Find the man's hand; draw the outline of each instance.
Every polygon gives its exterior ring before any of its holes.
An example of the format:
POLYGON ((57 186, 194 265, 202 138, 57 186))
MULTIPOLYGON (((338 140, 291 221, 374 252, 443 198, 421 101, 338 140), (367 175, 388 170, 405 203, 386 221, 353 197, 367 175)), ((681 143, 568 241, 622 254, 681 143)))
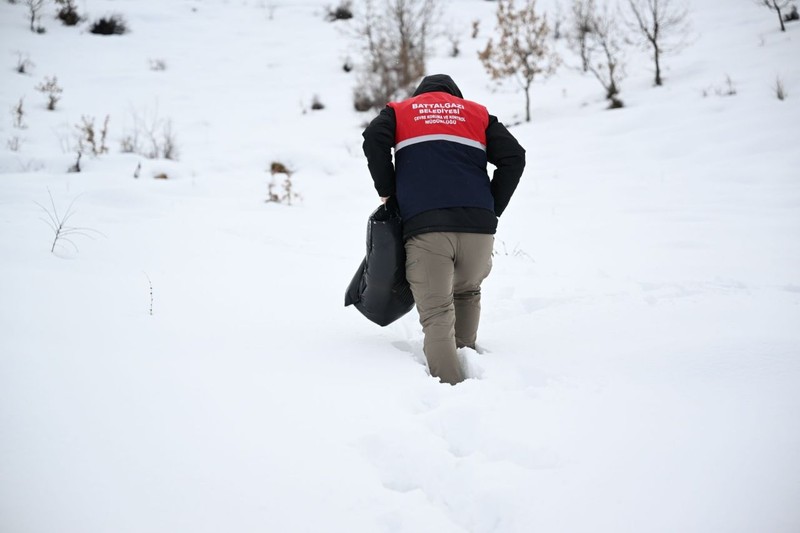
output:
POLYGON ((388 200, 390 197, 386 196, 388 197, 380 197, 382 203, 385 204, 388 200))

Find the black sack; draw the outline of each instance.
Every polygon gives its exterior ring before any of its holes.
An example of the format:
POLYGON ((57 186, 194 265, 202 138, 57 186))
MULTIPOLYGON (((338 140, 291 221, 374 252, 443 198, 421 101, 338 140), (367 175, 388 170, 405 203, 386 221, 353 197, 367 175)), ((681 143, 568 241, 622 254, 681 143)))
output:
POLYGON ((345 306, 353 305, 369 320, 381 326, 386 326, 403 316, 411 310, 414 304, 413 296, 405 274, 405 251, 402 230, 402 222, 397 208, 391 200, 378 208, 369 216, 367 232, 367 251, 365 257, 345 292, 345 306))

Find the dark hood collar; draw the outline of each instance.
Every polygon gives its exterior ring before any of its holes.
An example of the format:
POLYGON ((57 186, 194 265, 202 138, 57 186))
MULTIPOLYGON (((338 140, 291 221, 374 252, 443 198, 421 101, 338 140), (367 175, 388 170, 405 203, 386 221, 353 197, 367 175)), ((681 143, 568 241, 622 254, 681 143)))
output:
POLYGON ((449 75, 441 74, 426 76, 421 82, 413 94, 414 97, 424 93, 435 92, 445 92, 450 94, 459 98, 463 98, 461 91, 449 75))

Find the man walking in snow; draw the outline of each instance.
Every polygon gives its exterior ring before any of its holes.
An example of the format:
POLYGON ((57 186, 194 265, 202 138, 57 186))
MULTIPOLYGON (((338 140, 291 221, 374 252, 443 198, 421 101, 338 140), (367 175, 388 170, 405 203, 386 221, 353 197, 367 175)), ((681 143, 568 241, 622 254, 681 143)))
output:
POLYGON ((480 314, 480 288, 491 269, 491 256, 498 219, 506 208, 524 170, 525 151, 507 129, 480 104, 463 99, 461 92, 450 76, 440 74, 425 77, 410 99, 388 104, 365 130, 363 147, 375 187, 384 202, 390 197, 396 197, 402 219, 406 253, 406 271, 424 332, 424 351, 431 374, 452 385, 463 381, 464 374, 457 357, 457 347, 475 347, 480 314), (487 162, 497 166, 491 178, 487 172, 487 162))

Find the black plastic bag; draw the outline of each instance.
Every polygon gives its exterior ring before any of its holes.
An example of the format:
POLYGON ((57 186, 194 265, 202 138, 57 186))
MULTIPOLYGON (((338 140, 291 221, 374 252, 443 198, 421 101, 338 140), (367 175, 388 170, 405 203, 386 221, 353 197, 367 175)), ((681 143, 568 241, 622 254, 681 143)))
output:
POLYGON ((377 209, 369 216, 367 234, 367 251, 365 257, 345 292, 345 306, 353 305, 368 319, 381 326, 386 326, 408 313, 413 307, 414 301, 405 273, 405 251, 402 230, 402 222, 397 208, 391 200, 377 209))

